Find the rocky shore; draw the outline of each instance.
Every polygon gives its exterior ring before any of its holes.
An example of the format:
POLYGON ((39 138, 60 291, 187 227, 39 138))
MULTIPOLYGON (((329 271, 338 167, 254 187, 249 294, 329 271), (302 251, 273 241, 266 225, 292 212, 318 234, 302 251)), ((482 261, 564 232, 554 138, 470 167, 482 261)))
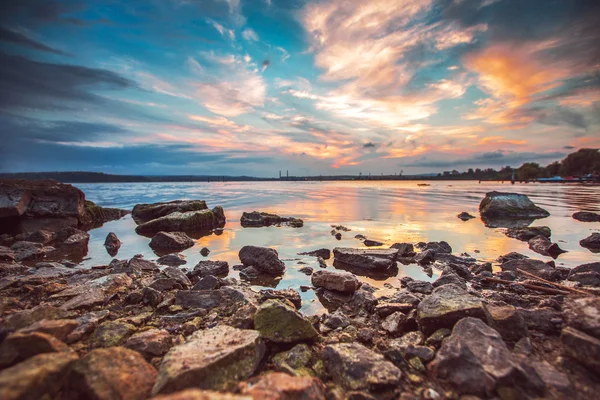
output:
MULTIPOLYGON (((312 283, 301 290, 313 290, 328 312, 314 316, 303 315, 301 294, 293 289, 258 289, 254 284, 262 279, 278 279, 290 269, 275 250, 257 245, 238 248, 239 266, 216 260, 204 260, 189 268, 178 252, 193 245, 195 237, 212 230, 221 230, 226 223, 223 207, 210 208, 201 200, 136 205, 131 213, 140 234, 151 237, 150 245, 159 256, 155 261, 138 256, 88 268, 60 260, 63 254, 85 253, 90 228, 124 215, 127 211, 102 208, 87 202, 81 190, 53 181, 13 181, 0 183, 0 399, 6 399, 282 399, 449 399, 596 398, 600 382, 600 262, 581 265, 571 269, 515 253, 499 255, 497 268, 464 254, 456 254, 447 242, 396 243, 388 248, 355 248, 311 249, 303 254, 317 258, 320 268, 302 267, 312 283), (359 277, 376 275, 395 276, 401 266, 411 264, 442 274, 433 282, 401 278, 401 288, 382 292, 359 277), (241 281, 229 276, 230 269, 240 270, 241 281), (325 262, 333 256, 333 268, 325 262)), ((529 221, 549 215, 523 195, 492 192, 481 203, 480 211, 486 225, 506 228, 506 236, 525 242, 542 257, 553 257, 559 250, 548 227, 529 227, 529 221)), ((253 228, 277 224, 301 227, 294 219, 261 212, 245 213, 246 226, 253 228)), ((104 245, 111 256, 118 254, 121 243, 117 236, 109 233, 104 245)), ((593 252, 600 247, 595 233, 581 243, 593 252)), ((592 223, 599 220, 589 213, 572 218, 592 223)), ((331 234, 350 234, 349 229, 337 224, 331 234)), ((458 215, 466 223, 474 216, 458 215)))

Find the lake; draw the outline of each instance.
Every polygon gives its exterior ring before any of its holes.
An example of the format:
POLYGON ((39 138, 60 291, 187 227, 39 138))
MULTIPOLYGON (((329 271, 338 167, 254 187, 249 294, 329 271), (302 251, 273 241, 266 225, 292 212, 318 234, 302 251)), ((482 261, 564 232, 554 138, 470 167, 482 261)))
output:
MULTIPOLYGON (((456 255, 465 252, 478 260, 494 262, 498 256, 514 251, 542 260, 552 260, 529 250, 527 243, 506 237, 501 229, 487 228, 479 218, 464 222, 456 217, 463 210, 478 217, 478 207, 486 192, 496 190, 526 194, 538 205, 549 211, 552 216, 534 221, 533 226, 549 226, 552 231, 552 240, 569 252, 559 255, 556 265, 570 267, 600 260, 600 256, 580 246, 578 242, 600 228, 600 223, 583 223, 570 218, 575 211, 600 212, 600 186, 568 184, 518 184, 469 181, 399 181, 387 182, 371 181, 349 182, 283 182, 166 183, 73 184, 85 192, 86 198, 102 206, 131 209, 135 204, 161 202, 179 199, 204 199, 210 208, 219 205, 224 206, 227 222, 222 235, 214 234, 197 239, 195 246, 181 252, 189 262, 181 268, 192 269, 199 260, 225 260, 232 266, 239 263, 238 250, 246 244, 276 248, 288 268, 276 287, 297 289, 302 285, 310 285, 310 278, 299 271, 303 262, 317 270, 319 266, 315 257, 298 256, 297 253, 321 248, 348 247, 365 247, 354 236, 358 234, 383 242, 386 247, 397 242, 448 241, 456 255), (241 228, 240 221, 242 211, 269 211, 284 216, 293 216, 304 220, 304 228, 287 227, 241 228), (333 224, 341 224, 351 229, 338 240, 330 233, 333 224), (209 257, 202 257, 198 251, 207 246, 211 251, 209 257)), ((112 260, 102 245, 108 232, 115 232, 123 244, 116 258, 127 259, 142 253, 147 260, 158 258, 148 245, 150 239, 136 234, 131 215, 120 220, 106 223, 103 227, 90 231, 89 253, 82 266, 106 264, 112 260)), ((378 294, 386 294, 386 288, 400 286, 398 277, 406 276, 432 281, 442 272, 435 269, 432 277, 428 277, 419 265, 400 266, 398 276, 380 280, 360 277, 364 281, 381 288, 378 294)), ((311 290, 303 293, 303 312, 309 314, 323 311, 322 307, 311 290)), ((237 271, 231 270, 230 276, 239 278, 237 271)), ((333 260, 327 260, 330 269, 333 260)))

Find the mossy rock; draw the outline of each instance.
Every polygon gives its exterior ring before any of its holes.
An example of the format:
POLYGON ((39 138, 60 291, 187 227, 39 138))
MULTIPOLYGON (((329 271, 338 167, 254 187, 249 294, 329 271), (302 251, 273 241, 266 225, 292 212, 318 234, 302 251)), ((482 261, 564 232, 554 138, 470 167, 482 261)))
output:
POLYGON ((107 321, 102 324, 95 330, 90 339, 90 344, 94 347, 109 347, 118 346, 124 343, 128 337, 136 331, 135 325, 119 321, 107 321))
POLYGON ((254 321, 255 329, 259 331, 262 337, 271 341, 279 343, 294 343, 313 339, 319 334, 309 321, 305 318, 291 306, 278 300, 268 300, 259 307, 254 317, 254 321))

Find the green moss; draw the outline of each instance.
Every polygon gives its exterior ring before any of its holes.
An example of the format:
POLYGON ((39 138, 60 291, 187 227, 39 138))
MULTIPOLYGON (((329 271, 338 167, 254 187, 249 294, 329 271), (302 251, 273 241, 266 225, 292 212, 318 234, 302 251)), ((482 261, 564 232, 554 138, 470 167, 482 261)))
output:
POLYGON ((260 306, 254 318, 255 329, 259 331, 262 337, 274 342, 283 343, 293 343, 312 339, 319 335, 311 323, 307 320, 292 307, 277 300, 268 300, 260 306))
POLYGON ((110 347, 117 346, 125 342, 125 341, 130 335, 136 331, 135 326, 127 323, 116 321, 109 321, 102 324, 95 330, 90 339, 90 344, 94 347, 110 347))

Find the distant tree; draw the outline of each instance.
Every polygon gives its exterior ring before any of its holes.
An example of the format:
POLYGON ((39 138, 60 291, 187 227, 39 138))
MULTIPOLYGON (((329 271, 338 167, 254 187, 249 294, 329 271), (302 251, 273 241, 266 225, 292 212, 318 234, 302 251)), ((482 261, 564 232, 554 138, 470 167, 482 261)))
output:
POLYGON ((590 173, 600 173, 600 153, 598 149, 581 149, 576 152, 569 154, 562 162, 562 172, 564 176, 583 176, 590 173))
POLYGON ((543 171, 537 163, 525 163, 516 170, 516 175, 517 179, 525 181, 535 179, 541 177, 543 171))
POLYGON ((545 167, 545 171, 544 175, 548 177, 560 176, 561 172, 562 166, 560 162, 556 161, 545 167))

